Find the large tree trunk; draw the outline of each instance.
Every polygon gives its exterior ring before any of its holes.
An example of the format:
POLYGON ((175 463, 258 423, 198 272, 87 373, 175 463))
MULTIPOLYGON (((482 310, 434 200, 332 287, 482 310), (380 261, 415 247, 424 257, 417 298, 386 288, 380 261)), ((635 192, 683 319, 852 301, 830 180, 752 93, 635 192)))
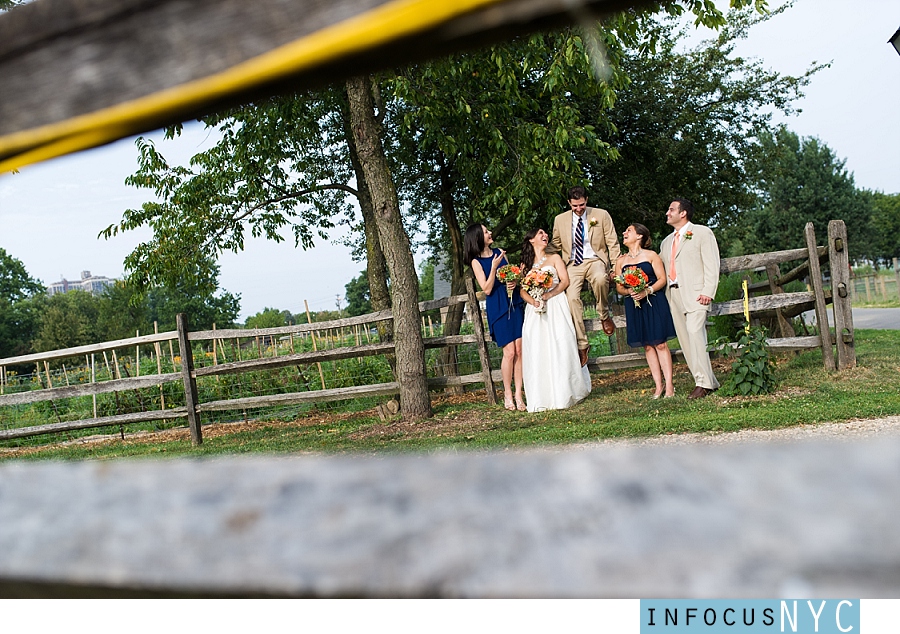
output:
MULTIPOLYGON (((439 159, 440 194, 441 214, 446 224, 451 243, 451 250, 448 255, 451 272, 451 296, 462 294, 466 292, 464 280, 465 269, 463 263, 463 238, 453 200, 453 181, 450 167, 446 163, 442 154, 439 159)), ((460 332, 464 308, 464 304, 457 304, 449 307, 444 324, 443 335, 456 335, 460 332)), ((440 357, 443 376, 458 376, 458 363, 456 346, 448 346, 442 350, 440 357)), ((452 393, 462 393, 460 386, 447 390, 452 393)))
POLYGON ((391 280, 391 294, 398 381, 400 385, 401 413, 405 419, 412 420, 430 417, 432 413, 426 377, 424 342, 419 324, 420 316, 418 308, 418 281, 408 236, 402 222, 397 195, 379 136, 379 125, 375 119, 369 78, 364 76, 347 80, 347 87, 353 136, 364 175, 371 195, 377 229, 391 280))
MULTIPOLYGON (((369 284, 371 305, 374 311, 387 310, 391 308, 390 292, 388 287, 386 264, 380 241, 370 190, 359 157, 350 119, 348 102, 342 104, 342 114, 349 151, 350 160, 355 173, 358 195, 358 200, 362 214, 366 245, 367 277, 369 284)), ((388 322, 377 322, 377 327, 380 340, 384 342, 393 341, 393 330, 388 322)), ((387 355, 392 371, 396 378, 396 364, 394 355, 387 355)))

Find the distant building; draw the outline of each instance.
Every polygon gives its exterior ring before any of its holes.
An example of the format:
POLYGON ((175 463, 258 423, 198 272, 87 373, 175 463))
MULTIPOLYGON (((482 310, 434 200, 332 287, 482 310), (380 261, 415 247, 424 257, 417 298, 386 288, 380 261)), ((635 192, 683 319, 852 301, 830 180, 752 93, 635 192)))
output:
POLYGON ((113 278, 108 278, 104 276, 93 276, 90 271, 82 271, 80 281, 69 281, 64 278, 57 282, 52 283, 47 286, 47 294, 51 296, 58 293, 62 293, 74 290, 81 290, 97 295, 103 292, 105 288, 114 284, 116 280, 113 278))
POLYGON ((451 279, 452 273, 444 255, 436 257, 433 271, 434 293, 433 299, 437 300, 450 296, 451 288, 451 279))

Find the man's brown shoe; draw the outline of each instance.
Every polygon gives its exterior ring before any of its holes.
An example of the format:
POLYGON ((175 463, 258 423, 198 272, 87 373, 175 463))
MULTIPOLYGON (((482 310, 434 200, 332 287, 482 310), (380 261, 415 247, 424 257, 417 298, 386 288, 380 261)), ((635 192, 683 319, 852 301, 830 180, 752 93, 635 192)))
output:
POLYGON ((601 324, 603 329, 604 333, 608 335, 612 335, 615 331, 615 324, 612 318, 607 317, 609 318, 602 320, 601 324))
POLYGON ((703 398, 709 395, 713 390, 699 386, 697 386, 691 393, 687 398, 690 400, 696 399, 703 398))
POLYGON ((584 349, 580 349, 579 352, 580 363, 583 368, 587 364, 589 353, 589 347, 584 349))

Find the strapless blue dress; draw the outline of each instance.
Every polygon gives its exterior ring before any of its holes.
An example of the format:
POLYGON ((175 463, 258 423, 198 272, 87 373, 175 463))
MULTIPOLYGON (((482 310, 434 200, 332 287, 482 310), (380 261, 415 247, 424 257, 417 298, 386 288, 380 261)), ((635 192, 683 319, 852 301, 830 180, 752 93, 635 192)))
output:
MULTIPOLYGON (((676 337, 675 330, 668 301, 664 292, 658 292, 640 302, 640 307, 636 307, 631 297, 626 297, 624 301, 627 329, 627 342, 629 346, 634 347, 654 346, 676 337)), ((647 262, 641 262, 633 265, 627 265, 622 269, 636 266, 646 273, 652 285, 658 280, 651 264, 647 262)))

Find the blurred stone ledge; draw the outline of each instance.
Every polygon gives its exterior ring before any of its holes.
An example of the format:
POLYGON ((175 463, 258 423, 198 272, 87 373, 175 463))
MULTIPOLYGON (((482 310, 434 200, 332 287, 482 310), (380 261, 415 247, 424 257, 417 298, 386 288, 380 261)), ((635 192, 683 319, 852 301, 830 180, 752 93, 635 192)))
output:
POLYGON ((367 456, 231 457, 225 458, 66 463, 13 462, 0 465, 0 596, 572 597, 896 597, 900 591, 900 438, 859 441, 679 446, 599 446, 586 449, 367 456))

